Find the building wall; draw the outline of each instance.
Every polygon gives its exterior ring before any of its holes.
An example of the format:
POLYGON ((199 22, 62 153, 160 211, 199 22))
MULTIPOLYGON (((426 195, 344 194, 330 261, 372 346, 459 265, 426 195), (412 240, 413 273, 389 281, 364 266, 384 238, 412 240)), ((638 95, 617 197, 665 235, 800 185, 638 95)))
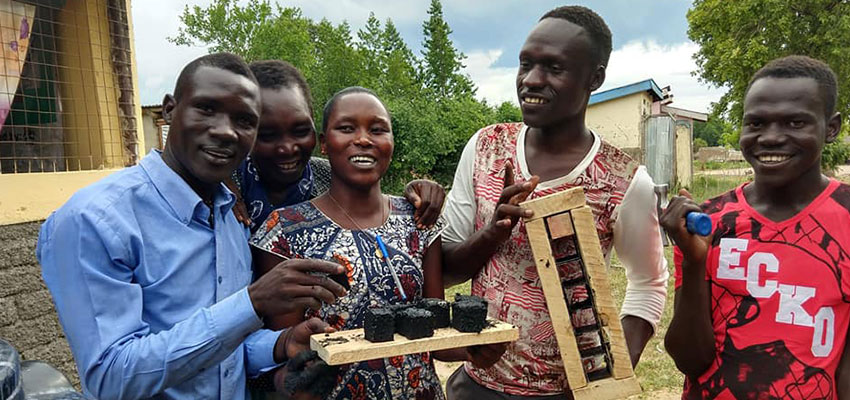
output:
POLYGON ((67 141, 65 152, 68 156, 81 158, 81 169, 109 168, 122 167, 124 163, 117 98, 118 90, 115 77, 111 67, 111 57, 108 22, 105 18, 106 0, 101 0, 68 1, 60 14, 59 36, 60 40, 60 64, 66 67, 60 69, 61 90, 68 94, 68 98, 86 100, 62 102, 68 116, 65 122, 67 141))
MULTIPOLYGON (((62 125, 66 136, 64 150, 67 164, 58 170, 71 172, 27 173, 0 174, 0 226, 44 219, 78 190, 124 166, 126 158, 122 147, 121 118, 122 111, 118 104, 120 93, 112 63, 109 23, 107 19, 107 0, 76 0, 67 2, 59 12, 58 36, 59 92, 64 93, 61 107, 62 125)), ((145 140, 141 124, 138 122, 137 139, 139 158, 146 153, 145 140)), ((142 121, 140 104, 136 92, 134 107, 137 121, 142 121)), ((138 92, 134 58, 132 64, 133 84, 138 92)), ((132 21, 130 21, 129 42, 133 44, 132 21)), ((129 0, 125 0, 127 10, 131 9, 129 0)))
POLYGON ((145 152, 147 153, 154 149, 159 149, 159 128, 156 123, 154 117, 151 113, 143 111, 142 124, 145 140, 145 152))
POLYGON ((119 169, 101 170, 30 174, 0 174, 0 226, 45 219, 51 212, 66 202, 73 193, 86 186, 109 175, 119 169))
MULTIPOLYGON (((125 0, 125 10, 127 10, 128 30, 128 34, 130 49, 130 54, 133 90, 134 110, 136 121, 142 121, 142 114, 140 93, 136 57, 134 34, 134 28, 132 16, 132 0, 125 0)), ((137 130, 138 158, 136 159, 141 160, 147 154, 150 147, 147 143, 145 135, 137 130)), ((157 146, 155 144, 151 146, 157 146)))
POLYGON ((598 133, 603 139, 633 155, 639 154, 642 147, 642 141, 643 121, 649 114, 651 99, 648 93, 642 92, 596 104, 590 105, 587 110, 586 117, 586 123, 588 127, 598 133))
POLYGON ((693 170, 692 172, 693 156, 692 139, 693 123, 690 121, 677 121, 676 128, 676 175, 677 183, 681 186, 691 186, 693 170))
POLYGON ((41 278, 40 268, 35 255, 35 248, 40 222, 33 222, 23 224, 0 226, 0 337, 10 342, 19 352, 23 360, 43 360, 60 370, 79 388, 79 381, 72 355, 57 317, 51 297, 41 278))

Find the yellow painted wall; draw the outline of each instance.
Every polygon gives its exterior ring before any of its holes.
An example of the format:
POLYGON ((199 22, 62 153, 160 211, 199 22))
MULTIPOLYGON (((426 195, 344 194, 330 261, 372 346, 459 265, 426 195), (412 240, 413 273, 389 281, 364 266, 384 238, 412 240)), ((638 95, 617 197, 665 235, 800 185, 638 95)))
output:
POLYGON ((49 214, 67 201, 74 192, 93 183, 120 169, 47 173, 7 174, 0 175, 0 225, 6 225, 45 219, 49 214))
POLYGON ((642 128, 642 120, 650 113, 651 98, 647 93, 641 92, 600 103, 593 104, 588 107, 586 115, 586 125, 593 130, 609 143, 620 148, 641 148, 642 128))
POLYGON ((692 168, 693 153, 691 135, 692 137, 692 122, 682 121, 677 121, 676 126, 676 177, 677 181, 680 186, 690 186, 693 172, 692 168))
POLYGON ((63 102, 62 107, 66 113, 64 124, 67 144, 65 150, 66 155, 73 158, 82 158, 81 169, 90 169, 122 167, 124 158, 121 142, 120 120, 117 102, 118 90, 112 68, 108 21, 106 17, 106 0, 78 0, 67 2, 59 16, 59 54, 60 64, 69 68, 60 68, 61 91, 69 95, 63 97, 74 100, 63 102))
MULTIPOLYGON (((70 170, 85 169, 81 171, 48 173, 2 174, 0 180, 0 226, 44 219, 78 190, 120 169, 124 164, 120 115, 117 103, 120 91, 113 71, 106 0, 73 0, 66 3, 59 16, 58 32, 59 62, 63 67, 59 69, 60 90, 69 101, 63 101, 63 125, 66 137, 66 156, 80 159, 80 163, 68 162, 70 170)), ((125 0, 129 23, 134 96, 134 113, 136 117, 139 160, 146 154, 142 122, 131 15, 131 0, 125 0)))

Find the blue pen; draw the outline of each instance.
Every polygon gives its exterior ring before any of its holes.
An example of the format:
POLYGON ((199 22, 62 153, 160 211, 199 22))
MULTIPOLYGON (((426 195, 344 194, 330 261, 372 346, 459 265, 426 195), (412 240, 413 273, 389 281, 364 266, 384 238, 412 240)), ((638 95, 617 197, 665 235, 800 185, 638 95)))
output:
POLYGON ((389 254, 385 245, 379 233, 376 237, 376 241, 379 247, 381 253, 381 257, 385 262, 390 271, 393 278, 395 284, 398 289, 401 299, 406 302, 407 298, 403 288, 399 279, 391 263, 389 258, 389 254))

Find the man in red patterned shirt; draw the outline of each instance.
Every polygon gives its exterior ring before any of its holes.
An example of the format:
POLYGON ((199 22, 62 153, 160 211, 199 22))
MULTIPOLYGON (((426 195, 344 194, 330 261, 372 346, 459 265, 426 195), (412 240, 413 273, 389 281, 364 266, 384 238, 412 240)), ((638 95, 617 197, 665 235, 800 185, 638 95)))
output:
POLYGON ((850 399, 850 358, 846 339, 850 314, 850 187, 822 174, 820 165, 823 146, 837 137, 841 126, 841 114, 836 112, 837 87, 835 73, 824 63, 807 57, 791 56, 769 62, 752 77, 746 94, 740 144, 743 155, 753 168, 755 180, 697 206, 686 192, 672 201, 661 221, 675 242, 676 294, 674 316, 665 339, 667 349, 686 378, 682 399, 850 399), (687 233, 683 217, 693 210, 710 214, 715 229, 712 238, 703 238, 687 233))
MULTIPOLYGON (((499 124, 483 128, 468 141, 461 157, 444 213, 448 226, 443 235, 445 281, 452 284, 472 279, 472 294, 488 299, 489 315, 520 327, 520 339, 510 344, 501 359, 492 347, 479 351, 492 353, 493 365, 467 364, 452 375, 447 384, 447 398, 504 399, 549 398, 572 398, 526 232, 518 202, 523 199, 539 197, 574 187, 583 187, 592 212, 606 261, 614 248, 625 267, 629 283, 621 315, 632 359, 636 362, 660 318, 665 302, 667 273, 657 221, 653 184, 645 168, 585 126, 585 115, 590 93, 602 86, 611 49, 611 34, 603 20, 594 12, 581 6, 558 7, 544 15, 529 35, 520 53, 517 90, 523 115, 523 123, 499 124)), ((562 279, 566 281, 581 267, 571 260, 562 267, 562 279)), ((555 246, 567 256, 576 252, 572 238, 555 246)))

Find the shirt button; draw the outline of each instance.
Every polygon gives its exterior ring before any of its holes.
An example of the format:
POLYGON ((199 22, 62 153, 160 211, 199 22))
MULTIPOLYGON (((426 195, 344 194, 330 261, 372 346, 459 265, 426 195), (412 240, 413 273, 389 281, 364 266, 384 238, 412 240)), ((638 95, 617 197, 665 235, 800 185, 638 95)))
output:
POLYGON ((229 376, 229 370, 225 370, 224 375, 225 378, 229 376))
POLYGON ((222 276, 219 276, 218 279, 218 283, 221 284, 223 280, 222 276))

